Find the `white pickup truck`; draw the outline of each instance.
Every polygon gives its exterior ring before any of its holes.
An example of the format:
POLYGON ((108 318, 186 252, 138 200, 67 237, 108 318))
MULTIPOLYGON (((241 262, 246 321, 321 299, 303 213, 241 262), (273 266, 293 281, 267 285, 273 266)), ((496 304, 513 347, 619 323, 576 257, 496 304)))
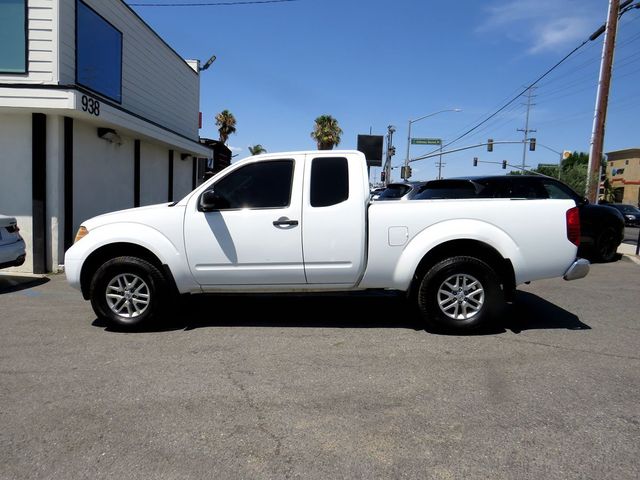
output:
POLYGON ((364 156, 358 151, 313 151, 268 154, 250 157, 231 165, 176 203, 149 206, 106 214, 85 221, 79 230, 74 244, 65 254, 65 269, 68 281, 89 299, 98 317, 127 328, 156 318, 166 311, 176 294, 352 291, 370 289, 382 289, 403 292, 416 303, 425 321, 460 330, 472 329, 491 319, 505 302, 513 299, 517 284, 556 276, 570 280, 584 277, 589 271, 589 261, 575 258, 580 236, 579 213, 573 201, 506 199, 423 200, 404 202, 369 202, 368 173, 364 156))

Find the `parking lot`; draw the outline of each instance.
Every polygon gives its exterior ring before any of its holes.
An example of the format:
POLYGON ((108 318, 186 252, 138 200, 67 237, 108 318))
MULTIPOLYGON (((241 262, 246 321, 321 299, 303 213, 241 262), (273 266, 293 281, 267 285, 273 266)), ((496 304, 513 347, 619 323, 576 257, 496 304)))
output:
POLYGON ((577 281, 547 280, 523 286, 502 324, 473 336, 451 336, 423 330, 401 299, 381 295, 297 297, 211 297, 186 303, 171 322, 137 333, 114 332, 96 320, 90 305, 58 275, 42 280, 3 276, 0 285, 0 479, 53 478, 302 478, 567 479, 571 478, 638 479, 640 472, 640 266, 626 257, 614 263, 594 265, 588 278, 577 281))

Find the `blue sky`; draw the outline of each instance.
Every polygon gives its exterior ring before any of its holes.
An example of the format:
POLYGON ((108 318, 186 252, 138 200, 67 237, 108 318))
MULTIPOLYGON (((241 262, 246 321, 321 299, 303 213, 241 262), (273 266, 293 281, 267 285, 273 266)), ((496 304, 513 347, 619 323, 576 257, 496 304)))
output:
MULTIPOLYGON (((415 1, 300 0, 291 2, 255 5, 184 7, 133 7, 182 57, 205 61, 214 53, 218 60, 201 76, 201 108, 205 122, 200 135, 217 139, 213 116, 224 108, 236 115, 238 132, 227 142, 239 158, 249 155, 247 146, 261 143, 269 152, 314 149, 316 145, 310 137, 314 119, 323 113, 336 116, 344 132, 340 148, 355 149, 359 133, 385 134, 388 125, 395 125, 394 144, 398 151, 391 164, 400 166, 406 154, 408 121, 443 109, 460 108, 463 112, 445 112, 412 124, 412 136, 451 140, 490 114, 547 70, 606 21, 607 0, 507 0, 439 2, 415 1)), ((583 48, 538 84, 530 114, 530 125, 538 142, 556 150, 588 151, 603 36, 583 48)), ((627 12, 620 21, 604 151, 640 147, 640 9, 627 12)), ((504 172, 497 163, 472 167, 472 159, 522 164, 522 146, 497 146, 491 154, 483 148, 444 156, 443 177, 504 172)), ((527 101, 522 97, 477 131, 455 143, 451 148, 482 142, 491 137, 497 140, 521 140, 527 101)), ((433 158, 412 163, 414 180, 434 179, 438 172, 433 158)), ((539 146, 536 152, 527 152, 527 165, 557 162, 559 155, 539 146)), ((136 0, 127 3, 197 3, 206 0, 136 0)), ((411 158, 432 151, 432 147, 412 146, 411 158)), ((380 168, 373 168, 372 179, 379 178, 380 168)), ((399 169, 393 169, 393 179, 399 179, 399 169)))

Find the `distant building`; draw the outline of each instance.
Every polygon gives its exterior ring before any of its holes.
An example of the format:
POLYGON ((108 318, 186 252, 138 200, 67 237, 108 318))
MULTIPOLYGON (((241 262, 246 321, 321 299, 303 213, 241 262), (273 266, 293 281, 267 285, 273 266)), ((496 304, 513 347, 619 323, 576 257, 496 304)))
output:
POLYGON ((199 62, 184 60, 121 0, 13 0, 0 3, 0 204, 0 213, 16 216, 27 245, 27 261, 21 269, 38 273, 56 270, 82 221, 97 214, 142 205, 178 200, 194 188, 201 179, 197 174, 212 155, 211 149, 199 142, 199 62))
POLYGON ((607 177, 610 181, 614 190, 615 202, 631 204, 636 206, 640 205, 640 148, 632 148, 630 149, 620 150, 607 153, 607 177))

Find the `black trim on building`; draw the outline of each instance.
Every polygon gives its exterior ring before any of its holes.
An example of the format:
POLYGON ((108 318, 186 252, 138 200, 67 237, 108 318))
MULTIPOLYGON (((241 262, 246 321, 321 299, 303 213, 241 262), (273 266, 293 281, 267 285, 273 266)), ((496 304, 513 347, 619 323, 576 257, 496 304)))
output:
POLYGON ((140 207, 140 145, 140 140, 136 139, 134 142, 134 207, 140 207))
POLYGON ((197 183, 198 161, 198 158, 194 157, 193 156, 192 163, 192 190, 196 189, 197 183))
POLYGON ((46 234, 47 220, 46 207, 46 115, 39 113, 32 113, 32 222, 33 250, 32 254, 33 266, 33 272, 39 274, 47 273, 46 234))
POLYGON ((69 117, 64 117, 63 143, 64 157, 64 230, 64 249, 66 250, 72 246, 74 240, 73 231, 73 199, 74 201, 73 188, 73 118, 69 117))
POLYGON ((169 150, 168 163, 168 201, 173 203, 174 189, 174 150, 169 150))

